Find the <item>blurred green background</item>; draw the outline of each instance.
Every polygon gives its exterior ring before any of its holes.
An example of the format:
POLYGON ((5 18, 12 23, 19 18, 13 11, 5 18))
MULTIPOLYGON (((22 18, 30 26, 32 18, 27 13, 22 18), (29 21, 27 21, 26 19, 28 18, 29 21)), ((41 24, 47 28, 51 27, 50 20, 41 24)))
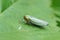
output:
POLYGON ((0 40, 60 40, 60 0, 0 0, 0 40), (44 20, 48 22, 49 24, 50 25, 43 28, 45 29, 39 28, 37 26, 29 25, 24 23, 23 18, 24 15, 30 15, 36 17, 36 18, 44 20))

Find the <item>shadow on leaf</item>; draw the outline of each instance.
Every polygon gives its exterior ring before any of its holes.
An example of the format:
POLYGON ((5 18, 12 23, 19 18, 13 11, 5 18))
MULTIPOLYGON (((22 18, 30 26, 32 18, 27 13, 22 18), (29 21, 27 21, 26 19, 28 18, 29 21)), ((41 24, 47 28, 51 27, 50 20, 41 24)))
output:
POLYGON ((60 19, 60 15, 56 14, 55 15, 56 17, 60 19))
MULTIPOLYGON (((60 27, 60 21, 57 20, 56 23, 57 21, 57 26, 60 27)), ((55 15, 56 17, 60 19, 60 15, 56 14, 55 15)))
POLYGON ((57 26, 60 27, 60 21, 55 21, 57 22, 57 26))

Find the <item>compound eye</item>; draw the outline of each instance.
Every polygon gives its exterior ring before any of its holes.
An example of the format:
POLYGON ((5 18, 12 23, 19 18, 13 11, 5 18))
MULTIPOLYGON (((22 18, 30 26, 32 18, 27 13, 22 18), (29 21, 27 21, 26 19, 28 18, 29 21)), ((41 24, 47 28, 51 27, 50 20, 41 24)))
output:
POLYGON ((26 16, 24 16, 24 21, 25 19, 26 23, 29 23, 29 18, 26 16))

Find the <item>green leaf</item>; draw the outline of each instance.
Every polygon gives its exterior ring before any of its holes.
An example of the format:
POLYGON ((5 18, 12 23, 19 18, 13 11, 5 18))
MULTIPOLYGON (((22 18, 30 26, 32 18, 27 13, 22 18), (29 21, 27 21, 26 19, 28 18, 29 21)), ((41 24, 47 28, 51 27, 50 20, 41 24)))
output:
POLYGON ((0 14, 1 12, 1 0, 0 1, 0 14))
MULTIPOLYGON (((56 1, 58 0, 54 1, 56 0, 20 0, 18 1, 14 4, 11 6, 1 14, 0 15, 0 40, 60 40, 59 36, 60 38, 60 28, 56 25, 58 24, 60 19, 59 14, 60 14, 59 10, 55 9, 55 7, 60 8, 57 6, 58 4, 56 1), (35 17, 39 19, 41 19, 47 21, 49 24, 50 25, 43 28, 45 29, 39 28, 36 26, 25 24, 23 20, 24 15, 30 15, 35 17), (55 3, 56 3, 56 4, 55 5, 55 3)), ((59 3, 60 3, 60 2, 59 1, 59 3)))
POLYGON ((1 0, 1 5, 2 3, 1 8, 2 6, 1 10, 2 8, 1 12, 2 12, 8 8, 10 6, 18 0, 1 0))

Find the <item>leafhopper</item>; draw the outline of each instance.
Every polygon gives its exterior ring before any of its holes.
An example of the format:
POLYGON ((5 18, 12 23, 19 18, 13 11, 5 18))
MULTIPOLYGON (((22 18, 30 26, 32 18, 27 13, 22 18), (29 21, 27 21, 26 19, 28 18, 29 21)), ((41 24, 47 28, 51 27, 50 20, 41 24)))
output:
POLYGON ((38 19, 29 15, 25 15, 24 18, 24 20, 27 22, 25 23, 32 24, 39 26, 47 26, 48 24, 48 22, 38 19))

